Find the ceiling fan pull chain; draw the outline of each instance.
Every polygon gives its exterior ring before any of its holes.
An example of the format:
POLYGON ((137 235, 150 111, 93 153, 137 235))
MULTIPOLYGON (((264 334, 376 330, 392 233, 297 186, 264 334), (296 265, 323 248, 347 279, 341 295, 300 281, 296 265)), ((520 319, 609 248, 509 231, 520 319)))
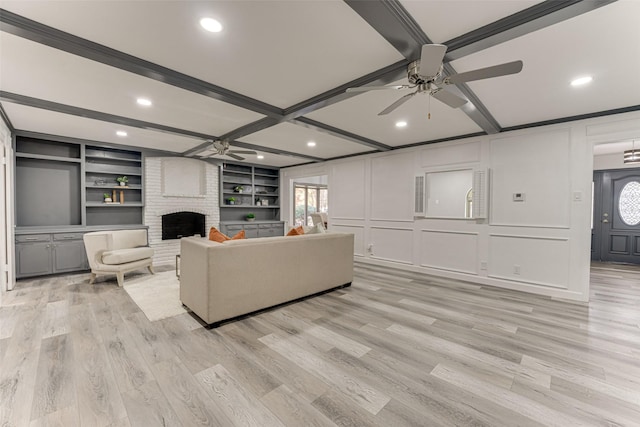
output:
POLYGON ((428 120, 432 119, 431 118, 430 107, 431 94, 429 94, 428 101, 428 120))

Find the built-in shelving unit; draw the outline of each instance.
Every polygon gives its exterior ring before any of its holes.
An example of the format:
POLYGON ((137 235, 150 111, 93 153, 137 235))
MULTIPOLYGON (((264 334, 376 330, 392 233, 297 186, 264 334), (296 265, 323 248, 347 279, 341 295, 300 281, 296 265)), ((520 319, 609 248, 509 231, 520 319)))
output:
POLYGON ((82 173, 82 154, 81 146, 77 144, 59 143, 29 138, 18 138, 16 142, 16 166, 15 170, 16 194, 16 227, 47 226, 69 226, 82 224, 82 214, 81 203, 82 193, 80 184, 82 173))
POLYGON ((114 224, 141 224, 143 216, 142 209, 144 205, 142 179, 143 174, 142 165, 142 156, 140 152, 91 146, 85 146, 85 191, 86 221, 87 225, 114 224), (126 175, 129 181, 126 186, 120 186, 116 179, 126 175), (104 203, 104 193, 111 195, 113 203, 104 203))
POLYGON ((221 181, 221 220, 230 221, 243 219, 246 214, 250 212, 255 214, 257 220, 279 220, 280 213, 279 198, 279 170, 242 164, 224 163, 222 168, 221 181))
POLYGON ((20 278, 88 269, 83 240, 84 233, 91 231, 118 228, 143 228, 144 189, 143 184, 143 156, 137 151, 87 145, 83 143, 64 142, 17 136, 15 150, 16 222, 16 276, 20 278), (104 203, 104 193, 124 199, 124 203, 104 203), (125 175, 129 178, 128 185, 123 188, 115 179, 125 175))

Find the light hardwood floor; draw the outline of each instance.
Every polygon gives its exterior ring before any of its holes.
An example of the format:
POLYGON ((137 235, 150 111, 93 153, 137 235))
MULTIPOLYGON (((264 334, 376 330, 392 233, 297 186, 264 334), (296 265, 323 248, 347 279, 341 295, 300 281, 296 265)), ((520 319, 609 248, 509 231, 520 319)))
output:
POLYGON ((208 330, 187 314, 151 323, 113 279, 90 287, 87 274, 20 281, 15 291, 5 294, 0 313, 0 425, 5 426, 330 426, 423 426, 456 425, 515 426, 640 425, 640 268, 598 264, 591 267, 591 304, 579 304, 452 280, 358 264, 353 286, 208 330))

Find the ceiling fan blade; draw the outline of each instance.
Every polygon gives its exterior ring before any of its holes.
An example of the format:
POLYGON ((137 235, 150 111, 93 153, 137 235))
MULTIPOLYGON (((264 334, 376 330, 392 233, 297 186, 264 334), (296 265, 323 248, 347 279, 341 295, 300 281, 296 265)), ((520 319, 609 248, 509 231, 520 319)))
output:
POLYGON ((458 108, 467 103, 468 101, 452 93, 445 90, 440 89, 435 91, 431 92, 431 96, 432 96, 452 108, 458 108))
POLYGON ((433 77, 437 75, 439 71, 447 49, 446 45, 438 44, 426 44, 422 46, 420 62, 417 72, 420 76, 427 77, 433 77))
POLYGON ((520 60, 511 62, 479 69, 461 73, 448 77, 444 81, 445 84, 456 84, 471 81, 473 81, 519 73, 523 67, 523 62, 520 60))
POLYGON ((392 104, 379 113, 378 112, 378 116, 385 115, 390 113, 399 107, 407 101, 417 93, 418 92, 412 92, 414 93, 407 94, 400 98, 392 104))
POLYGON ((346 92, 364 92, 374 90, 383 90, 394 89, 396 90, 401 89, 408 88, 411 86, 405 85, 395 85, 393 86, 368 86, 356 87, 348 88, 347 87, 346 92))
POLYGON ((224 155, 226 155, 233 158, 237 160, 244 160, 246 159, 242 157, 229 152, 228 152, 224 155))
POLYGON ((254 151, 244 150, 228 150, 227 153, 242 154, 250 154, 254 155, 258 153, 254 151))

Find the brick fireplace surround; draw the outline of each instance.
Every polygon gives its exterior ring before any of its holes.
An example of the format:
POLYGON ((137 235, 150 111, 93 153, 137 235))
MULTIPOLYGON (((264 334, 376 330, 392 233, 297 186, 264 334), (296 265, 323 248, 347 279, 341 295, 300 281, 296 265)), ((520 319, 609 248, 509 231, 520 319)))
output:
POLYGON ((146 157, 145 162, 145 206, 144 223, 148 228, 150 246, 155 249, 154 265, 171 264, 175 263, 175 257, 180 251, 180 244, 178 239, 172 240, 162 240, 162 215, 184 211, 200 213, 206 215, 205 226, 207 232, 212 226, 219 227, 219 177, 218 166, 201 160, 170 157, 146 157), (190 194, 168 194, 166 182, 167 177, 171 178, 173 188, 186 188, 190 194), (193 194, 193 188, 199 188, 201 194, 193 194), (196 177, 194 171, 201 171, 200 175, 196 177))

